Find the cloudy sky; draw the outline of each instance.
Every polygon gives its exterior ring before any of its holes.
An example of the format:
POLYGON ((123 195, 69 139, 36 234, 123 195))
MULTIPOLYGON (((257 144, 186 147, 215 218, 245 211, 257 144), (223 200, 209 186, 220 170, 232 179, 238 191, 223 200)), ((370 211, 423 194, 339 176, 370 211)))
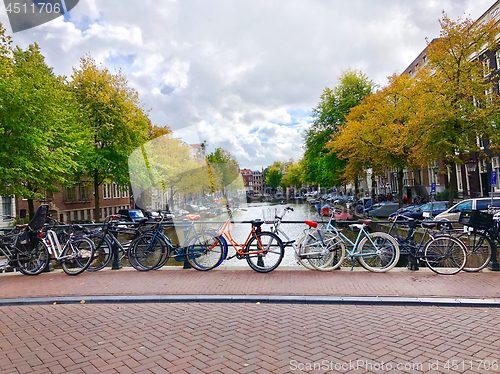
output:
POLYGON ((236 156, 242 167, 256 169, 267 166, 276 160, 300 159, 302 152, 302 133, 309 126, 311 110, 317 103, 324 87, 334 87, 341 72, 349 68, 360 69, 379 85, 385 85, 387 75, 404 70, 426 46, 425 38, 431 39, 439 35, 438 20, 444 10, 451 19, 466 16, 477 19, 494 4, 493 0, 282 0, 80 0, 79 4, 67 15, 35 28, 12 34, 5 8, 0 6, 0 20, 17 45, 25 47, 34 42, 39 44, 48 64, 52 66, 57 74, 71 76, 73 67, 79 66, 79 59, 87 53, 110 69, 121 68, 129 80, 130 85, 138 91, 145 107, 151 109, 150 117, 156 125, 169 125, 173 130, 195 125, 199 139, 194 136, 196 131, 185 132, 192 136, 187 142, 207 141, 210 151, 221 146, 236 156))

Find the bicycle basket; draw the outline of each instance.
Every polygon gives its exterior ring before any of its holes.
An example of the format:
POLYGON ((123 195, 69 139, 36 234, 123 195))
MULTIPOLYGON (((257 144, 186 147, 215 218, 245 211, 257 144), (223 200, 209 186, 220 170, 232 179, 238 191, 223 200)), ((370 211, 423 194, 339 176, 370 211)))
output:
POLYGON ((276 214, 276 208, 268 208, 262 210, 263 214, 263 221, 267 224, 273 224, 276 214))
POLYGON ((484 230, 489 229, 493 227, 493 215, 479 210, 463 209, 460 214, 458 222, 466 226, 469 226, 477 229, 484 230))

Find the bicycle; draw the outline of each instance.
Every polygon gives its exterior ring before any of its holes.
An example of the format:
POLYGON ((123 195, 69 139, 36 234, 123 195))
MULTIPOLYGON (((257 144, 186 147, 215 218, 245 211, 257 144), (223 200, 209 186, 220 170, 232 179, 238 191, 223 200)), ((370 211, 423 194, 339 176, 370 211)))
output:
POLYGON ((46 268, 49 262, 49 252, 47 247, 40 239, 38 235, 39 231, 44 225, 49 209, 48 205, 42 203, 37 210, 33 218, 28 224, 18 225, 9 232, 0 237, 0 257, 2 257, 3 268, 10 267, 17 269, 24 275, 38 275, 46 268))
POLYGON ((499 233, 499 226, 500 216, 498 207, 488 206, 488 211, 484 212, 477 210, 464 209, 459 218, 458 222, 464 224, 464 232, 457 237, 465 243, 467 251, 467 261, 463 270, 467 272, 478 272, 485 268, 491 262, 493 255, 493 251, 497 250, 496 242, 500 242, 499 233))
POLYGON ((133 258, 136 263, 141 265, 144 269, 148 269, 150 264, 147 264, 155 261, 149 259, 161 255, 162 256, 154 269, 161 268, 171 257, 178 261, 188 261, 191 266, 196 270, 205 271, 210 270, 220 265, 226 255, 227 248, 221 240, 213 233, 206 231, 197 232, 194 224, 194 220, 191 218, 191 224, 185 235, 184 241, 182 245, 172 245, 170 239, 163 234, 162 230, 163 216, 161 221, 157 223, 153 229, 142 233, 129 248, 129 258, 133 258))
POLYGON ((294 252, 295 260, 301 265, 310 270, 314 270, 314 268, 304 256, 300 253, 301 243, 304 237, 302 237, 298 242, 296 246, 295 240, 291 240, 287 234, 280 228, 282 220, 286 213, 290 211, 295 211, 290 207, 285 207, 282 212, 282 215, 278 214, 278 209, 275 209, 274 214, 274 218, 272 218, 272 214, 269 208, 266 215, 266 211, 263 211, 264 220, 266 224, 272 224, 271 231, 280 237, 284 237, 286 241, 282 240, 284 247, 288 246, 292 246, 294 252))
MULTIPOLYGON (((53 229, 55 225, 63 225, 65 224, 49 218, 47 219, 54 224, 52 227, 45 227, 40 234, 41 241, 48 249, 50 256, 62 266, 64 272, 69 275, 78 275, 85 271, 90 265, 94 256, 95 248, 93 241, 82 235, 75 235, 74 229, 85 231, 83 227, 79 225, 71 225, 69 234, 64 230, 58 235, 53 229)), ((45 266, 48 266, 48 261, 45 266)))
POLYGON ((393 237, 383 232, 368 233, 367 227, 373 221, 369 220, 357 219, 360 224, 358 234, 355 242, 352 241, 339 230, 336 226, 333 213, 325 229, 318 229, 318 222, 304 221, 310 228, 305 232, 306 237, 303 247, 304 255, 315 269, 323 271, 335 270, 341 266, 345 259, 352 261, 351 272, 358 261, 364 269, 374 272, 386 272, 392 269, 397 263, 400 257, 399 246, 393 237))
POLYGON ((281 240, 275 233, 268 231, 262 231, 261 227, 265 222, 259 219, 250 221, 251 225, 251 230, 243 244, 238 243, 232 236, 230 229, 232 215, 231 210, 227 207, 229 218, 215 234, 218 238, 222 240, 226 249, 228 241, 237 253, 227 258, 229 260, 235 257, 241 259, 245 258, 249 266, 254 270, 261 273, 267 273, 276 269, 282 261, 284 254, 284 246, 281 240))
POLYGON ((418 270, 419 263, 423 260, 429 269, 438 274, 445 275, 453 275, 458 273, 464 268, 467 258, 467 251, 463 242, 451 235, 439 232, 436 236, 429 230, 435 227, 435 223, 418 220, 399 214, 390 218, 392 222, 388 233, 394 237, 404 252, 408 253, 409 259, 408 268, 412 270, 418 270), (408 225, 409 229, 406 237, 398 236, 396 226, 398 223, 408 225), (415 236, 416 230, 419 225, 424 230, 420 242, 415 242, 415 236), (407 221, 398 221, 399 216, 407 221), (394 229, 397 233, 391 234, 394 229), (424 242, 426 237, 430 238, 424 242))
MULTIPOLYGON (((132 267, 138 270, 151 270, 145 269, 141 265, 136 263, 133 258, 128 257, 129 249, 133 242, 140 236, 146 222, 140 222, 138 228, 132 227, 120 227, 119 224, 124 222, 118 220, 126 218, 125 216, 116 213, 105 218, 102 229, 94 230, 90 232, 89 237, 96 245, 94 257, 87 271, 99 271, 109 265, 113 254, 113 245, 116 248, 117 262, 127 258, 132 267), (122 243, 117 239, 118 234, 131 236, 133 238, 122 243)), ((161 258, 158 258, 154 266, 158 265, 161 258)))

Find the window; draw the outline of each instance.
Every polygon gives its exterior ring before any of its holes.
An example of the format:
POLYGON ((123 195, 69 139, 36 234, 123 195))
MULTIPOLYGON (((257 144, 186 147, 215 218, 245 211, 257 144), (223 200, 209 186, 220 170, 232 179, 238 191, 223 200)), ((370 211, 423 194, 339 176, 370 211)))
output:
POLYGON ((71 221, 71 212, 67 211, 66 214, 66 223, 70 223, 71 221))
POLYGON ((482 62, 483 66, 483 74, 485 77, 489 75, 490 74, 489 61, 486 57, 482 62))
POLYGON ((89 196, 89 187, 87 186, 78 186, 78 190, 77 188, 78 194, 78 201, 90 201, 89 196))
POLYGON ((496 68, 496 69, 500 69, 500 50, 498 50, 495 52, 496 68))
POLYGON ((4 216, 3 221, 7 221, 11 220, 10 216, 12 215, 12 199, 9 197, 3 197, 2 200, 2 204, 3 214, 4 216))
POLYGON ((122 186, 122 197, 124 198, 128 198, 129 196, 129 190, 128 186, 124 186, 123 188, 122 186))
POLYGON ((120 187, 115 184, 117 183, 113 183, 112 186, 113 198, 120 198, 120 187))
POLYGON ((110 199, 112 195, 111 194, 111 185, 106 183, 104 183, 103 186, 103 198, 106 199, 110 199))
POLYGON ((89 209, 87 209, 87 220, 90 221, 92 220, 91 215, 91 210, 89 209))
POLYGON ((74 221, 78 221, 78 211, 74 211, 73 214, 73 219, 74 221))
POLYGON ((67 203, 83 202, 87 202, 90 201, 89 196, 89 186, 77 185, 76 186, 68 187, 65 188, 64 201, 67 203))
POLYGON ((476 209, 480 210, 484 210, 488 208, 488 204, 489 205, 491 204, 491 200, 485 201, 487 200, 477 200, 476 203, 476 209))
POLYGON ((76 202, 76 188, 74 187, 66 187, 65 190, 65 202, 71 203, 69 202, 76 202))

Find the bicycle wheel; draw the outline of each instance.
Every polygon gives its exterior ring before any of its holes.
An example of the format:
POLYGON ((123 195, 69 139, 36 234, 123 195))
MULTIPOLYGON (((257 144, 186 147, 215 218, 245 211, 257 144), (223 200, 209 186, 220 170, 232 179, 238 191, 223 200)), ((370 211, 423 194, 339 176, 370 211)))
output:
POLYGON ((50 257, 49 250, 47 246, 43 241, 39 241, 36 245, 30 252, 26 253, 18 253, 18 260, 17 262, 19 271, 25 275, 37 275, 44 271, 48 265, 50 261, 50 257))
POLYGON ((170 247, 165 248, 162 242, 157 235, 145 234, 133 240, 130 246, 129 253, 128 255, 130 264, 137 270, 142 271, 146 271, 154 269, 162 260, 166 250, 169 257, 170 253, 170 247))
POLYGON ((90 265, 94 257, 95 247, 93 241, 85 237, 80 237, 75 239, 71 237, 65 247, 61 255, 60 262, 65 273, 69 275, 78 275, 87 269, 90 265))
POLYGON ((342 240, 337 235, 327 232, 323 233, 316 231, 314 235, 307 235, 301 250, 302 256, 306 258, 312 267, 317 270, 324 271, 329 271, 340 267, 345 257, 345 246, 342 240))
POLYGON ((269 232, 261 232, 250 238, 244 250, 247 262, 252 269, 261 273, 266 273, 272 271, 278 267, 282 260, 284 255, 284 247, 281 239, 273 233, 269 232))
POLYGON ((188 246, 187 258, 191 266, 197 270, 204 271, 210 270, 221 264, 223 260, 225 252, 223 242, 216 236, 206 231, 195 236, 188 246))
POLYGON ((110 263, 112 256, 112 245, 110 241, 105 237, 101 234, 92 234, 89 238, 94 242, 95 248, 94 257, 87 270, 90 271, 98 271, 104 269, 110 263))
POLYGON ((301 249, 305 242, 304 241, 306 237, 306 235, 305 235, 301 238, 300 238, 295 248, 294 249, 294 253, 297 263, 303 266, 309 270, 315 270, 315 269, 311 264, 303 255, 301 252, 301 249))
POLYGON ((478 272, 485 268, 489 263, 491 259, 493 245, 488 237, 481 233, 474 231, 470 233, 463 233, 457 238, 466 245, 467 253, 467 261, 463 270, 467 272, 478 272))
POLYGON ((400 255, 399 246, 393 237, 388 234, 381 232, 376 232, 369 234, 362 239, 359 244, 359 263, 366 269, 373 272, 385 272, 391 270, 396 265, 399 260, 400 255))
POLYGON ((447 275, 452 275, 457 273, 464 268, 467 258, 465 245, 459 240, 451 236, 440 236, 430 240, 425 244, 424 253, 424 258, 427 265, 431 270, 438 274, 447 275))

